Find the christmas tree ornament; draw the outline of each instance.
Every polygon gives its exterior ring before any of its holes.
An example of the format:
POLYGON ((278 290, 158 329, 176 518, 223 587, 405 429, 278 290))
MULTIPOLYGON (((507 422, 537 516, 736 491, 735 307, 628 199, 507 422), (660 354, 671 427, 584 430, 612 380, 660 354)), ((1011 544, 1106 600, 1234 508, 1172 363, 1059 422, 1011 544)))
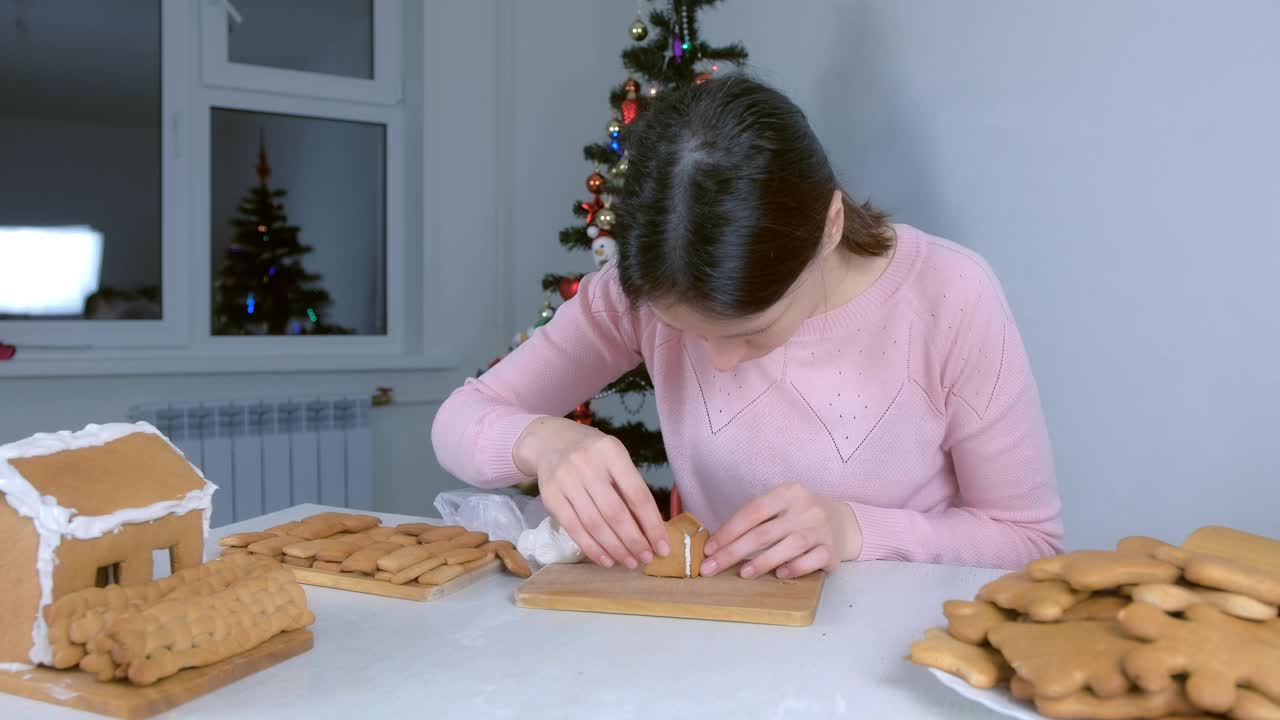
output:
MULTIPOLYGON (((637 89, 628 87, 626 90, 626 96, 620 105, 621 116, 624 124, 630 124, 634 119, 638 111, 638 103, 636 95, 637 89)), ((629 83, 634 83, 634 81, 629 81, 629 83)))
POLYGON ((646 92, 651 98, 657 95, 659 91, 659 87, 656 82, 650 84, 646 92))
POLYGON ((601 230, 606 231, 611 230, 617 220, 614 212, 608 205, 597 212, 596 217, 596 224, 601 230))
POLYGON ((623 124, 620 118, 616 117, 611 119, 607 127, 607 132, 610 137, 615 139, 619 138, 622 130, 623 124))
POLYGON ((628 77, 626 81, 624 82, 623 87, 624 92, 629 93, 637 93, 640 89, 640 83, 632 77, 628 77))
POLYGON ((549 301, 544 304, 544 308, 540 311, 538 320, 533 327, 542 327, 551 321, 554 316, 554 311, 549 301))
POLYGON ((588 226, 586 230, 588 237, 594 240, 600 234, 600 230, 597 226, 593 224, 588 226))
POLYGON ((593 194, 598 194, 604 189, 606 181, 605 177, 597 170, 592 173, 588 178, 586 182, 587 189, 593 194))
POLYGON ((594 414, 588 401, 577 406, 571 414, 572 419, 576 422, 589 426, 593 425, 594 419, 594 414))
POLYGON ((592 201, 588 202, 580 201, 579 205, 586 213, 586 218, 585 222, 588 224, 593 224, 596 212, 604 206, 599 195, 594 195, 592 201))
POLYGON ((711 73, 706 72, 702 72, 695 75, 694 83, 700 85, 704 83, 712 77, 711 73))
POLYGON ((580 286, 581 276, 574 277, 562 277, 558 283, 558 290, 561 297, 567 301, 576 295, 580 286))
POLYGON ((648 27, 641 17, 637 17, 629 27, 629 31, 631 36, 634 41, 639 42, 645 40, 648 35, 648 27))
POLYGON ((627 158, 625 156, 609 168, 609 174, 615 181, 623 178, 628 168, 628 163, 627 158))
POLYGON ((592 248, 595 263, 598 268, 602 268, 607 264, 616 260, 618 253, 618 247, 617 243, 611 236, 602 233, 593 241, 592 248))

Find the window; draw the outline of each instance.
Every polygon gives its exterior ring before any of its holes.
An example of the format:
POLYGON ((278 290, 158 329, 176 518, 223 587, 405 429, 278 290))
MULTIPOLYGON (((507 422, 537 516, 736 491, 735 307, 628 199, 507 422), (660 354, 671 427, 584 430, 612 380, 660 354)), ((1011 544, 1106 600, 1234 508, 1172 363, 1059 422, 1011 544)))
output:
MULTIPOLYGON (((419 335, 404 324, 406 141, 402 80, 402 0, 203 0, 199 2, 42 0, 13 4, 13 18, 0 17, 0 341, 34 349, 0 365, 0 374, 37 357, 96 371, 99 366, 138 369, 137 358, 178 370, 290 367, 288 358, 308 357, 313 368, 334 357, 335 367, 422 367, 448 359, 406 358, 405 338, 419 335)), ((44 374, 33 363, 17 374, 44 374)))

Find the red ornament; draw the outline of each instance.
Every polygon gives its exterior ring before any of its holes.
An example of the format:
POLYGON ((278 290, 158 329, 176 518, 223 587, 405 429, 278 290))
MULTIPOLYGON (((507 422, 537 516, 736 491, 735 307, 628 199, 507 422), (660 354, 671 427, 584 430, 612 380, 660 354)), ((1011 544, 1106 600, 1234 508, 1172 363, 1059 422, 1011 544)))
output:
POLYGON ((575 296, 579 288, 581 276, 574 277, 564 277, 560 279, 558 289, 561 296, 566 301, 575 296))
POLYGON ((634 93, 639 91, 640 86, 639 82, 634 79, 629 77, 624 83, 623 88, 626 93, 634 93))
MULTIPOLYGON (((0 361, 6 361, 12 359, 16 354, 17 348, 11 344, 0 343, 0 361)), ((576 284, 575 286, 575 293, 576 291, 576 284)))
POLYGON ((493 367, 497 364, 502 360, 502 355, 494 359, 489 364, 486 369, 489 369, 493 367))
POLYGON ((626 98, 622 102, 620 108, 622 119, 624 124, 630 124, 635 117, 638 111, 638 103, 636 99, 636 91, 633 89, 628 89, 626 98))
POLYGON ((696 84, 702 84, 713 77, 711 73, 704 72, 696 75, 694 79, 696 84))
POLYGON ((589 402, 578 405, 572 413, 572 418, 574 421, 587 426, 592 426, 594 419, 594 415, 590 407, 589 402))
POLYGON ((586 224, 590 225, 594 222, 595 216, 597 212, 604 207, 603 203, 599 195, 595 195, 591 202, 580 201, 579 206, 583 208, 587 213, 586 218, 586 224))
POLYGON ((593 172, 588 178, 586 182, 587 189, 593 194, 599 194, 604 188, 606 180, 603 175, 598 172, 593 172))

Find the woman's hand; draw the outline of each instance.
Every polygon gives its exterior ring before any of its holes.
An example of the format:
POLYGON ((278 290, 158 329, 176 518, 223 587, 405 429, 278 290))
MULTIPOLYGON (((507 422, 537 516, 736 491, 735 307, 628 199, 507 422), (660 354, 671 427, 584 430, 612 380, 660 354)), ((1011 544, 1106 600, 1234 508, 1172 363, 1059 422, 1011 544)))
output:
POLYGON ((701 567, 702 575, 711 575, 755 554, 742 568, 741 577, 750 578, 777 569, 776 575, 781 578, 798 577, 823 568, 833 569, 842 561, 856 558, 861 553, 862 535, 853 509, 846 503, 818 496, 801 484, 790 483, 752 501, 742 508, 709 539, 705 547, 706 557, 701 567))
POLYGON ((513 458, 521 472, 537 477, 540 495, 546 507, 587 556, 599 564, 610 568, 616 561, 632 569, 653 560, 654 553, 665 557, 670 551, 665 528, 653 496, 620 441, 595 429, 564 418, 544 417, 531 422, 513 448, 513 458))

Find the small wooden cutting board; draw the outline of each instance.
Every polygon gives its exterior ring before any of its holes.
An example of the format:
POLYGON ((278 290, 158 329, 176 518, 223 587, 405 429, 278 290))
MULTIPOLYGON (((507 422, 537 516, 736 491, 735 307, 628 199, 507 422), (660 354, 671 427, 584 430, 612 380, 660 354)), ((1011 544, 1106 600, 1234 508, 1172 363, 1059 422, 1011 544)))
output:
POLYGON ((518 587, 515 593, 516 606, 526 608, 596 612, 797 626, 810 626, 814 620, 826 574, 819 572, 797 579, 780 579, 770 574, 750 580, 739 578, 737 566, 711 577, 681 578, 654 577, 623 567, 606 568, 590 563, 548 565, 518 587))

